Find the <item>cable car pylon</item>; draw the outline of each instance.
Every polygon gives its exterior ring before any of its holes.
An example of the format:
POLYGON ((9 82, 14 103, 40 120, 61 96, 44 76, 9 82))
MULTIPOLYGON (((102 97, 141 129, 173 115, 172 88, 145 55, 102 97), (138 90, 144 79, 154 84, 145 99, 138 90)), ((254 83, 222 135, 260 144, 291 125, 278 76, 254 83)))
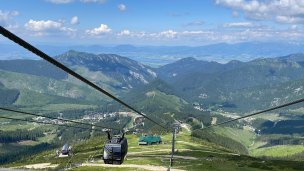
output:
POLYGON ((167 171, 170 171, 173 166, 174 155, 175 149, 175 142, 176 134, 178 131, 179 128, 180 130, 180 123, 177 122, 173 124, 172 127, 172 147, 170 161, 170 165, 167 171))

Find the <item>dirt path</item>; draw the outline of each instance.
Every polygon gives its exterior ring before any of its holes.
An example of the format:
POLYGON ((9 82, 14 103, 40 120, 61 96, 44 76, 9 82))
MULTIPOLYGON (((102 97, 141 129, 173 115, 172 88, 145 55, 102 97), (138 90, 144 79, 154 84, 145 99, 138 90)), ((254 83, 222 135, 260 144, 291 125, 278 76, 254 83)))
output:
POLYGON ((24 168, 31 169, 42 169, 51 168, 55 168, 59 165, 58 164, 44 163, 39 163, 37 164, 27 165, 23 166, 24 168))
POLYGON ((212 117, 211 125, 215 125, 217 122, 217 117, 212 117))
MULTIPOLYGON (((239 154, 235 153, 224 152, 220 152, 205 150, 199 150, 183 149, 175 149, 179 151, 179 152, 190 151, 195 151, 209 153, 224 155, 227 155, 240 156, 239 154)), ((141 154, 151 153, 160 152, 169 152, 172 150, 170 149, 158 149, 160 150, 147 151, 133 152, 129 152, 128 155, 129 156, 141 154)))
MULTIPOLYGON (((182 159, 189 160, 198 160, 200 159, 196 157, 186 156, 182 156, 174 155, 174 158, 182 159)), ((169 158, 172 156, 170 155, 141 155, 141 157, 158 157, 169 158)))
MULTIPOLYGON (((168 168, 161 166, 145 165, 128 164, 118 165, 113 165, 99 164, 87 163, 83 163, 82 166, 98 166, 103 167, 120 168, 136 168, 143 169, 151 171, 167 171, 168 168)), ((185 170, 177 169, 171 169, 171 171, 183 171, 185 170)))
POLYGON ((181 127, 185 129, 189 132, 191 132, 191 126, 187 124, 181 124, 181 127))

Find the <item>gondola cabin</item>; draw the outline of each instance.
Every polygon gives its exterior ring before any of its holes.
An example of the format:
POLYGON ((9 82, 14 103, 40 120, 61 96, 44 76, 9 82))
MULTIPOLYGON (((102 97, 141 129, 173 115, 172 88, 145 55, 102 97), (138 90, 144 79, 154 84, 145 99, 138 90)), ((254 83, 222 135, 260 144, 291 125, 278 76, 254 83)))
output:
POLYGON ((62 150, 57 150, 57 152, 56 152, 58 157, 67 157, 71 155, 71 153, 72 147, 70 146, 66 143, 67 144, 63 144, 65 145, 60 149, 62 150))
POLYGON ((111 137, 108 132, 108 139, 105 145, 104 144, 103 159, 105 164, 122 164, 128 151, 128 144, 127 140, 124 136, 124 133, 122 136, 118 135, 111 137))

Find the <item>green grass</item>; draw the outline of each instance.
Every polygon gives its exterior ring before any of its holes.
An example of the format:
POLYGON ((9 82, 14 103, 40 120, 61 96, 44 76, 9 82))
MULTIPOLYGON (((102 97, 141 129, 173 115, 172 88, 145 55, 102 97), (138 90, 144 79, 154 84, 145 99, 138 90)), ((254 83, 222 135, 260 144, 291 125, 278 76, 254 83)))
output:
POLYGON ((56 134, 49 134, 51 135, 47 135, 43 137, 39 137, 38 140, 38 142, 49 142, 50 143, 56 136, 56 134))
MULTIPOLYGON (((208 142, 190 136, 190 132, 185 131, 177 134, 176 141, 176 148, 174 164, 173 168, 185 170, 197 170, 232 171, 238 171, 273 170, 284 170, 288 171, 297 170, 303 170, 304 166, 303 163, 288 161, 281 162, 273 161, 266 161, 242 155, 234 155, 228 150, 224 148, 208 142)), ((58 170, 66 167, 68 163, 74 164, 87 163, 90 159, 94 158, 94 164, 102 164, 102 150, 105 138, 106 137, 94 137, 88 140, 83 141, 73 145, 73 157, 65 158, 55 158, 55 150, 50 150, 31 156, 7 166, 14 167, 23 166, 28 164, 45 163, 59 164, 58 170)), ((164 134, 162 137, 164 144, 148 146, 138 146, 138 136, 134 135, 126 135, 129 143, 129 151, 126 159, 123 165, 131 164, 140 165, 145 165, 160 166, 164 168, 167 168, 169 164, 169 159, 171 147, 171 134, 164 134)), ((82 171, 86 170, 88 171, 111 170, 115 171, 126 170, 144 170, 133 167, 121 168, 111 168, 99 166, 91 167, 87 166, 74 168, 75 171, 82 171)))
POLYGON ((146 92, 144 95, 148 98, 143 99, 143 101, 138 102, 137 106, 145 106, 148 104, 159 104, 159 106, 163 108, 170 109, 174 110, 179 111, 186 102, 178 97, 173 95, 169 95, 163 92, 157 90, 153 90, 153 91, 146 92))
POLYGON ((17 143, 0 143, 0 155, 1 153, 3 154, 8 153, 17 149, 23 148, 21 147, 23 146, 17 143))
MULTIPOLYGON (((45 111, 54 112, 58 112, 66 110, 71 110, 84 109, 88 109, 97 108, 97 106, 93 105, 77 104, 50 104, 43 107, 44 112, 45 111)), ((31 107, 31 110, 41 110, 41 107, 31 107)))
MULTIPOLYGON (((0 130, 5 131, 11 131, 19 129, 32 129, 38 127, 32 123, 21 123, 23 124, 19 123, 21 124, 9 124, 1 125, 1 129, 0 130)), ((0 122, 9 122, 12 120, 1 119, 0 122)), ((19 118, 24 118, 24 116, 19 116, 19 118)), ((15 115, 14 118, 17 118, 15 115)))
POLYGON ((268 147, 264 148, 260 148, 252 150, 252 155, 255 156, 260 156, 277 157, 285 157, 304 152, 304 146, 302 145, 278 145, 276 146, 268 147))
MULTIPOLYGON (((123 90, 115 88, 114 89, 114 85, 120 85, 121 87, 121 83, 118 81, 112 78, 107 76, 101 72, 99 71, 91 71, 86 68, 82 66, 73 66, 73 70, 89 80, 94 80, 94 82, 101 86, 108 91, 110 91, 112 94, 117 95, 118 93, 119 92, 123 90)), ((76 79, 72 76, 69 75, 67 81, 81 86, 81 85, 85 85, 83 83, 76 79)))
POLYGON ((35 102, 40 103, 52 100, 55 96, 59 96, 71 98, 76 98, 91 101, 99 101, 99 102, 109 100, 103 95, 101 95, 94 90, 88 87, 83 84, 79 85, 66 81, 61 81, 43 77, 26 74, 12 72, 6 71, 0 71, 0 81, 7 87, 11 89, 16 89, 21 90, 21 100, 17 99, 17 104, 29 104, 34 105, 30 102, 35 101, 35 99, 31 99, 37 97, 41 98, 41 102, 37 101, 35 102), (35 91, 36 93, 32 94, 31 91, 35 91), (54 97, 45 97, 49 95, 54 97), (39 95, 37 93, 43 94, 45 95, 39 95), (29 102, 26 101, 29 100, 29 102))
POLYGON ((213 128, 215 132, 216 133, 223 136, 231 138, 236 141, 237 141, 241 143, 248 148, 249 146, 253 144, 254 139, 256 138, 255 133, 247 130, 235 128, 227 127, 215 127, 213 128))
POLYGON ((288 117, 282 116, 281 116, 277 113, 266 113, 268 114, 259 115, 254 117, 254 118, 258 118, 272 121, 278 121, 286 119, 288 119, 288 117))
POLYGON ((108 168, 97 166, 99 167, 89 166, 91 167, 87 166, 82 166, 84 167, 75 168, 77 169, 71 169, 74 171, 88 171, 86 170, 95 171, 125 171, 127 169, 127 170, 138 171, 144 171, 146 170, 136 168, 128 167, 130 168, 108 168))

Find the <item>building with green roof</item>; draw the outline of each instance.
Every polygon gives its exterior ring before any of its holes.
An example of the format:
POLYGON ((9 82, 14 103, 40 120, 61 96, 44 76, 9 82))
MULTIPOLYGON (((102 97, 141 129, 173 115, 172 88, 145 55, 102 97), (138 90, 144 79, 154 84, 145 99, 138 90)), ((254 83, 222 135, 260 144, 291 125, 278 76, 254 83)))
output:
POLYGON ((159 136, 147 135, 143 135, 145 136, 141 136, 139 139, 139 145, 147 145, 158 144, 162 143, 161 137, 159 136))

